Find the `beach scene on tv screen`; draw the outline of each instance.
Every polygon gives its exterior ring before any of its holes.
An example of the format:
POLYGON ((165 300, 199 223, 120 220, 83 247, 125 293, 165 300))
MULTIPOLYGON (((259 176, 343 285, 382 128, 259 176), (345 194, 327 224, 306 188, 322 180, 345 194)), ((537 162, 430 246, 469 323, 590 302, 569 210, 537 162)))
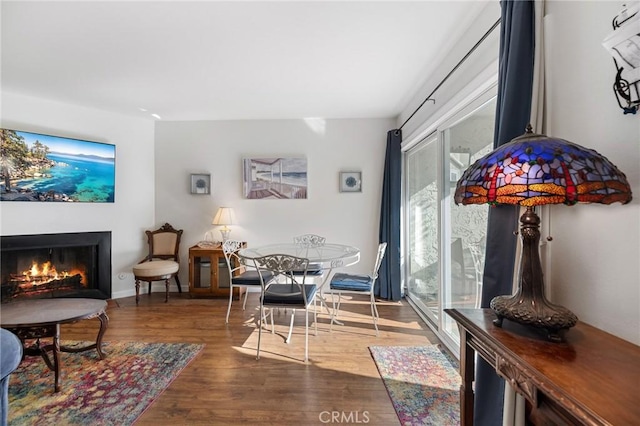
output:
POLYGON ((34 133, 4 129, 0 129, 1 138, 0 153, 0 201, 49 201, 72 202, 113 202, 115 189, 115 145, 34 133))

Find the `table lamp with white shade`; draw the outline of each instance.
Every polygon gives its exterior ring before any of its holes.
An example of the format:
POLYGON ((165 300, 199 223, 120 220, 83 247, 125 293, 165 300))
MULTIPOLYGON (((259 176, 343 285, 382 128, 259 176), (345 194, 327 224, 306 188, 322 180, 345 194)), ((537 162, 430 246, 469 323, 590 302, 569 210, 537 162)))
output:
POLYGON ((213 219, 212 224, 215 225, 219 225, 223 226, 220 230, 222 236, 223 242, 229 239, 230 230, 227 225, 233 225, 235 221, 234 220, 234 213, 232 208, 228 207, 220 207, 217 211, 213 219))

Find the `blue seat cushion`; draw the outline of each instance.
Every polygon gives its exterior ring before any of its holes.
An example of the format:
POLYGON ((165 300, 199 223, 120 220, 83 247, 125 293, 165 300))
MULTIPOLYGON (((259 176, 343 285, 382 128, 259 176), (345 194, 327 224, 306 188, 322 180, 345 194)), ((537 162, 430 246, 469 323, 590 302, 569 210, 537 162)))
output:
MULTIPOLYGON (((306 276, 320 276, 323 274, 323 270, 307 270, 306 276)), ((304 271, 293 270, 293 275, 298 276, 302 276, 304 271)))
MULTIPOLYGON (((261 284, 259 276, 258 271, 252 270, 243 272, 242 274, 233 277, 233 285, 255 285, 260 286, 261 284)), ((271 271, 260 271, 261 274, 265 283, 267 283, 273 279, 274 275, 271 271)))
MULTIPOLYGON (((312 276, 321 276, 323 273, 322 264, 318 263, 310 263, 307 268, 307 275, 312 276)), ((298 276, 303 275, 304 271, 300 270, 293 270, 293 275, 294 275, 298 276)))
POLYGON ((372 282, 371 276, 365 275, 358 275, 342 273, 336 273, 333 277, 330 283, 330 290, 357 291, 370 291, 372 282))
MULTIPOLYGON (((300 286, 296 284, 272 284, 267 289, 264 295, 264 305, 298 305, 301 307, 305 307, 302 293, 300 291, 300 286)), ((312 301, 317 289, 316 284, 307 284, 303 286, 303 288, 306 294, 306 299, 309 303, 312 301)))

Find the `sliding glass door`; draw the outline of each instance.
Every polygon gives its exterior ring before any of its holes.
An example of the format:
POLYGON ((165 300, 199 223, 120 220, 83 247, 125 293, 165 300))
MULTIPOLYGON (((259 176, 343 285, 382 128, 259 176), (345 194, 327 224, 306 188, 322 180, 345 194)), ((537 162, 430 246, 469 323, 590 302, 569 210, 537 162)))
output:
MULTIPOLYGON (((488 205, 455 205, 454 197, 457 181, 467 167, 492 150, 495 118, 495 97, 475 109, 461 120, 443 129, 441 134, 444 150, 443 162, 449 179, 444 179, 443 217, 442 224, 449 244, 443 247, 443 252, 447 259, 447 269, 443 285, 446 296, 442 308, 450 308, 464 307, 479 308, 480 304, 485 252, 486 230, 488 218, 488 205)), ((440 324, 442 332, 455 341, 459 341, 457 325, 449 316, 444 315, 440 324)))
POLYGON ((423 140, 413 149, 405 154, 405 189, 406 199, 405 203, 406 219, 405 235, 408 247, 407 254, 407 269, 406 274, 407 292, 419 307, 429 318, 432 322, 437 323, 440 303, 440 284, 439 229, 438 223, 439 217, 438 172, 439 168, 437 137, 433 136, 423 140))
POLYGON ((428 320, 440 338, 451 346, 457 346, 459 339, 456 325, 447 315, 443 315, 443 309, 453 307, 479 307, 484 259, 485 240, 488 212, 487 205, 471 206, 456 206, 453 199, 457 181, 467 167, 492 149, 495 111, 495 90, 478 98, 442 124, 430 135, 422 139, 404 152, 404 235, 406 259, 404 274, 407 296, 428 320))

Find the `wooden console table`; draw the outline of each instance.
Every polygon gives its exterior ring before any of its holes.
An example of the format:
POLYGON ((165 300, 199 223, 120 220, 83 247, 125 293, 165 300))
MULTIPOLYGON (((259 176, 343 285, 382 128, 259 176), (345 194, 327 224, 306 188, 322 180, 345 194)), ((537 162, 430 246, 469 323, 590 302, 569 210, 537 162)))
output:
POLYGON ((524 396, 530 405, 527 421, 537 425, 640 425, 640 347, 581 322, 566 332, 564 343, 549 342, 539 334, 518 324, 505 321, 501 329, 492 323, 496 316, 491 309, 444 309, 457 322, 460 332, 460 370, 462 381, 460 392, 461 424, 468 426, 473 425, 474 392, 472 387, 475 373, 474 352, 483 358, 520 394, 524 396))

